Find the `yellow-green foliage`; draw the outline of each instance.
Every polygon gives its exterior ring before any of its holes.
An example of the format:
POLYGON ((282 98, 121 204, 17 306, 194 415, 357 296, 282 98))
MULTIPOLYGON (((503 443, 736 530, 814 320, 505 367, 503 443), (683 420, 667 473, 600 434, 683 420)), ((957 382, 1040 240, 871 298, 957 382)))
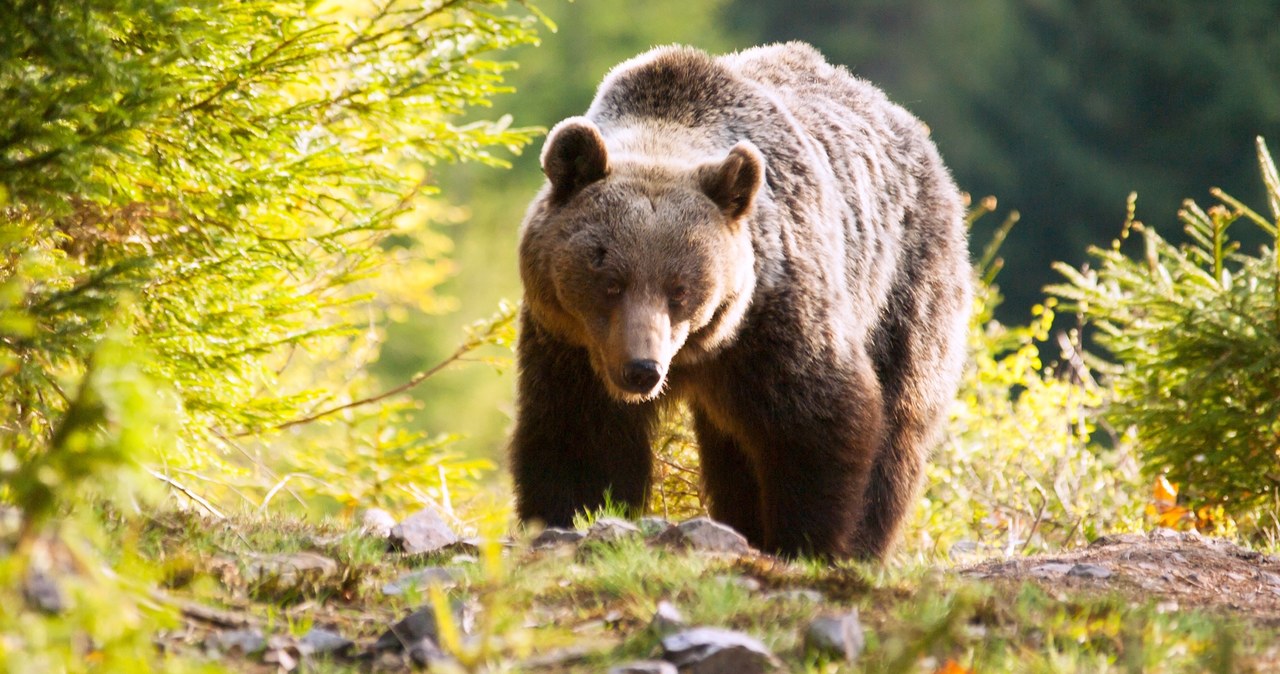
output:
MULTIPOLYGON (((528 16, 506 14, 504 1, 351 3, 98 0, 86 3, 9 2, 0 12, 0 356, 1 435, 8 465, 41 461, 101 340, 112 327, 127 332, 149 378, 164 385, 157 400, 177 422, 177 439, 161 445, 162 473, 208 495, 238 495, 257 508, 293 467, 279 457, 306 456, 308 475, 284 486, 328 493, 339 500, 354 495, 340 483, 366 477, 344 473, 339 454, 358 448, 377 450, 386 469, 429 486, 440 484, 440 467, 418 459, 437 450, 441 438, 396 435, 393 410, 351 408, 336 416, 341 428, 277 427, 376 392, 362 368, 378 354, 382 315, 399 307, 438 308, 434 288, 447 274, 448 239, 427 227, 437 210, 424 165, 457 158, 502 163, 494 149, 516 150, 532 137, 532 130, 510 128, 508 120, 459 124, 450 120, 499 92, 507 63, 489 60, 488 54, 535 39, 528 16)), ((415 496, 397 489, 382 495, 406 502, 415 496)), ((475 467, 459 464, 458 480, 465 480, 475 467)))
POLYGON ((1177 246, 1133 218, 1133 197, 1130 202, 1130 216, 1120 239, 1107 249, 1093 249, 1094 269, 1077 270, 1058 264, 1068 281, 1050 290, 1075 305, 1097 331, 1097 341, 1112 362, 1102 364, 1116 391, 1107 415, 1119 428, 1132 428, 1149 474, 1166 476, 1194 506, 1220 506, 1229 514, 1251 520, 1280 493, 1280 332, 1280 263, 1275 242, 1280 218, 1280 178, 1261 138, 1257 139, 1257 152, 1273 220, 1268 220, 1229 196, 1214 190, 1221 203, 1205 211, 1188 199, 1179 213, 1188 242, 1177 246), (1261 229, 1271 243, 1252 254, 1241 253, 1227 230, 1239 221, 1261 229), (1131 231, 1142 234, 1142 255, 1130 257, 1120 245, 1131 231))

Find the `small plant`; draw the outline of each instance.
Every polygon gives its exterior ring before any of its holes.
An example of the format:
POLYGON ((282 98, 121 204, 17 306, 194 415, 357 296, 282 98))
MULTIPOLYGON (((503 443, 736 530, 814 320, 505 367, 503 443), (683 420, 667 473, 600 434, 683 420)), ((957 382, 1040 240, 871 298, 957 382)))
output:
POLYGON ((1220 203, 1206 210, 1188 199, 1179 214, 1188 242, 1177 246, 1134 217, 1135 197, 1129 200, 1129 215, 1120 236, 1109 248, 1091 250, 1097 269, 1055 266, 1068 280, 1049 291, 1069 302, 1096 331, 1096 342, 1107 355, 1097 363, 1115 390, 1106 414, 1118 428, 1131 428, 1148 474, 1167 477, 1192 504, 1219 507, 1227 514, 1250 521, 1280 493, 1280 259, 1276 239, 1280 216, 1280 178, 1263 140, 1257 139, 1257 154, 1273 220, 1268 220, 1219 189, 1212 192, 1220 203), (1227 231, 1239 221, 1260 228, 1272 241, 1254 254, 1242 253, 1227 231), (1142 237, 1142 253, 1133 257, 1122 251, 1122 243, 1134 232, 1142 237))

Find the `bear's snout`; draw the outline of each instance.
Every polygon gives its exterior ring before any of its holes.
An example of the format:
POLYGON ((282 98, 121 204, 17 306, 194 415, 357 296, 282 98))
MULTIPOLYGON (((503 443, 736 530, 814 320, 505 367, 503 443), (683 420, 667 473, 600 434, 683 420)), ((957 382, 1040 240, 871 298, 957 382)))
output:
POLYGON ((650 359, 636 359, 628 362, 622 368, 621 380, 625 388, 629 392, 637 394, 647 394, 661 381, 663 375, 661 367, 657 361, 650 359))

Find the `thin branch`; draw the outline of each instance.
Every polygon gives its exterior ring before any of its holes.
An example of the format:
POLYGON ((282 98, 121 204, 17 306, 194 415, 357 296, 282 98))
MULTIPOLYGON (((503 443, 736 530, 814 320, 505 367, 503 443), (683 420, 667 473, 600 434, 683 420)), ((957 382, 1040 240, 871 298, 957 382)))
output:
POLYGON ((171 478, 149 467, 145 467, 145 470, 153 476, 174 488, 205 509, 211 514, 219 519, 226 519, 226 516, 208 501, 171 478))

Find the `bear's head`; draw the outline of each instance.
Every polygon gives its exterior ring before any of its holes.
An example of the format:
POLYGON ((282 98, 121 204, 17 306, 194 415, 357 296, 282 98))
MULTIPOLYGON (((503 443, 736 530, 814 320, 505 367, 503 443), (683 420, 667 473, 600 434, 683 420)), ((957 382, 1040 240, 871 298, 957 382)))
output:
POLYGON ((764 160, 755 146, 744 140, 726 152, 691 162, 626 151, 611 157, 599 129, 586 117, 564 120, 550 132, 541 158, 548 184, 531 205, 522 228, 520 255, 526 302, 537 322, 562 340, 587 348, 593 368, 612 395, 622 401, 641 402, 660 395, 671 366, 696 363, 732 340, 755 286, 754 254, 748 220, 764 178, 764 160))

